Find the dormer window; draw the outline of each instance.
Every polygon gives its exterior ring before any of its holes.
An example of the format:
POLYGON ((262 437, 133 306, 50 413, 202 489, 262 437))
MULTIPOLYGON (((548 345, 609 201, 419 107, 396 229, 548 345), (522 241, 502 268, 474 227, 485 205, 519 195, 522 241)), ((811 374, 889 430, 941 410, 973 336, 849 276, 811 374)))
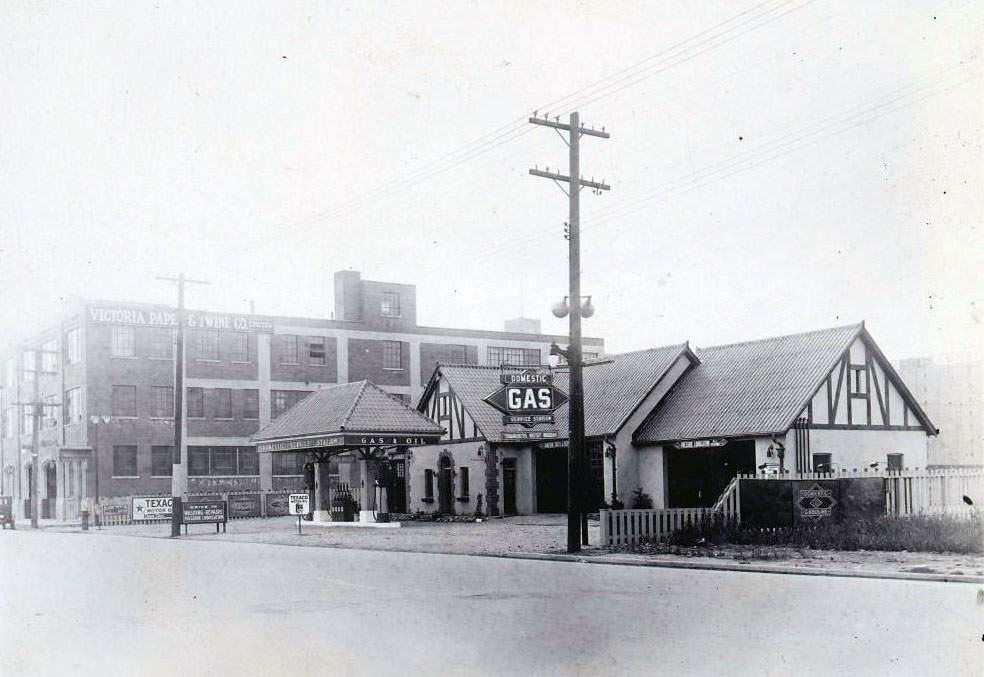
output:
POLYGON ((381 301, 380 314, 387 317, 400 317, 401 313, 400 304, 400 295, 396 292, 383 292, 381 301))

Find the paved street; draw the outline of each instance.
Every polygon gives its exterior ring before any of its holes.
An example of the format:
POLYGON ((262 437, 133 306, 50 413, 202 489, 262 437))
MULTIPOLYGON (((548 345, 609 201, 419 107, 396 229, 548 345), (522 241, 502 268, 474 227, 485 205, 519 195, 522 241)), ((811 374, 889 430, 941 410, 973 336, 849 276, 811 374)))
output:
POLYGON ((278 546, 220 541, 158 539, 19 531, 0 534, 0 657, 2 675, 315 674, 682 674, 980 674, 984 652, 984 611, 976 585, 661 569, 445 555, 278 546))

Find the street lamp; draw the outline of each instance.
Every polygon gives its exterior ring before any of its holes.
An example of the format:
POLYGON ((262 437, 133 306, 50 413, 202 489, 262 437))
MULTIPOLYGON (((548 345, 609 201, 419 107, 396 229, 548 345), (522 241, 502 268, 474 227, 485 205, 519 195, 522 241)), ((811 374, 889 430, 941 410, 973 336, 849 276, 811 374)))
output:
MULTIPOLYGON (((557 302, 551 307, 551 311, 554 316, 558 318, 564 318, 570 313, 569 297, 565 296, 562 301, 557 302)), ((581 306, 581 317, 586 319, 592 317, 594 313, 594 307, 591 301, 592 296, 583 296, 581 306)))
POLYGON ((571 316, 570 341, 566 351, 555 344, 551 344, 551 354, 565 357, 570 369, 570 388, 568 454, 569 458, 569 515, 568 552, 578 552, 580 548, 577 542, 576 529, 570 525, 576 520, 579 524, 581 544, 588 545, 588 532, 585 490, 587 483, 588 468, 585 450, 584 421, 583 369, 581 319, 593 316, 594 310, 590 296, 581 296, 575 292, 552 306, 551 311, 558 318, 571 316), (580 301, 572 310, 570 300, 572 296, 580 301))

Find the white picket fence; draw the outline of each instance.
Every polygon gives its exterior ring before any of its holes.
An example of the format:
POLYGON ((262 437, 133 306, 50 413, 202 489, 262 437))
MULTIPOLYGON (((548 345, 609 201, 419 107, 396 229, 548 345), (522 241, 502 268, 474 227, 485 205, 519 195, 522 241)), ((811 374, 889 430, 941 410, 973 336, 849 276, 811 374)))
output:
POLYGON ((945 515, 959 517, 970 517, 980 510, 984 515, 984 468, 884 471, 858 470, 845 470, 826 473, 746 474, 735 476, 712 507, 698 508, 600 510, 601 545, 635 544, 644 539, 656 541, 665 540, 674 532, 708 519, 722 519, 740 521, 740 480, 829 480, 841 478, 881 478, 885 480, 886 502, 886 514, 903 517, 918 515, 945 515))

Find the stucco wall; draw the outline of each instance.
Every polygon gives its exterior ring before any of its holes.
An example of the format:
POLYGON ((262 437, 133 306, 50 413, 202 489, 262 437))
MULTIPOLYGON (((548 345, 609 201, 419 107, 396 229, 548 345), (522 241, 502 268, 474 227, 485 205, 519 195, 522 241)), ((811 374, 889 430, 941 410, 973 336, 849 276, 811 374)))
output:
POLYGON ((885 470, 888 453, 904 453, 904 466, 911 468, 925 468, 927 464, 928 446, 928 437, 923 431, 869 430, 810 430, 810 453, 831 453, 835 469, 861 469, 878 460, 880 470, 885 470))
MULTIPOLYGON (((666 496, 665 492, 666 486, 664 453, 662 444, 637 449, 638 467, 638 485, 653 498, 654 508, 661 508, 666 507, 666 496)), ((632 487, 626 491, 620 490, 620 496, 627 508, 631 507, 632 492, 636 487, 632 487)))
POLYGON ((413 458, 408 464, 408 509, 412 512, 423 511, 428 513, 438 509, 440 504, 438 474, 438 458, 443 451, 452 455, 454 473, 453 480, 455 495, 454 505, 456 514, 472 514, 476 508, 478 494, 483 493, 483 510, 488 513, 485 494, 486 474, 484 457, 478 455, 478 448, 484 445, 487 450, 487 444, 479 441, 445 444, 417 447, 413 448, 413 458), (425 494, 425 469, 434 470, 434 502, 428 503, 423 501, 425 494), (464 466, 468 466, 469 482, 469 501, 459 501, 461 475, 459 469, 464 466))
MULTIPOLYGON (((632 436, 685 371, 690 367, 690 360, 681 356, 672 366, 634 412, 632 412, 613 440, 616 445, 617 494, 620 501, 630 508, 633 493, 639 488, 652 496, 656 507, 661 507, 664 494, 662 447, 637 447, 632 444, 632 436)), ((610 502, 612 490, 612 476, 610 459, 605 459, 605 500, 610 502)))

